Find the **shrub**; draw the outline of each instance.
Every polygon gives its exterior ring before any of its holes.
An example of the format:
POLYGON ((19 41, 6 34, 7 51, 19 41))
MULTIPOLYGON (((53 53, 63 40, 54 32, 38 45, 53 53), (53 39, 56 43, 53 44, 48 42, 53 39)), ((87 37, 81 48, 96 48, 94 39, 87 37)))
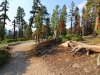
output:
POLYGON ((63 42, 69 41, 67 40, 69 39, 64 36, 60 36, 60 40, 63 42))
POLYGON ((4 50, 0 50, 0 65, 1 65, 6 62, 7 62, 10 57, 11 54, 8 52, 4 50))
POLYGON ((81 36, 77 34, 73 34, 72 36, 72 40, 77 41, 82 41, 83 40, 82 36, 81 36))
POLYGON ((69 40, 78 41, 82 41, 83 40, 81 36, 77 34, 69 34, 65 36, 60 36, 61 41, 64 42, 68 41, 69 40))
POLYGON ((28 39, 24 38, 19 38, 18 41, 26 41, 28 39))
POLYGON ((98 34, 100 34, 100 27, 97 31, 98 34))
POLYGON ((16 39, 5 39, 4 38, 3 43, 7 43, 19 41, 16 39))
POLYGON ((48 39, 52 39, 53 37, 54 36, 49 36, 48 39))
POLYGON ((2 41, 0 41, 0 43, 1 45, 2 41))
POLYGON ((71 40, 72 39, 72 35, 70 34, 69 34, 65 36, 66 39, 71 40))

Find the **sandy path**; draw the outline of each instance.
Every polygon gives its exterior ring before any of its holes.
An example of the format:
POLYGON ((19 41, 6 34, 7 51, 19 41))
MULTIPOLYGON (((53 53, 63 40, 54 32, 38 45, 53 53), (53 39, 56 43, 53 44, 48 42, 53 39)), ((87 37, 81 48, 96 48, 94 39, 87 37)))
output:
MULTIPOLYGON (((30 47, 36 43, 32 42, 28 42, 30 43, 25 43, 14 46, 14 47, 11 51, 12 55, 11 53, 11 58, 9 62, 4 66, 3 65, 0 69, 0 75, 48 75, 47 67, 46 66, 42 60, 40 58, 39 60, 37 59, 35 60, 37 61, 31 60, 35 58, 27 59, 26 56, 25 51, 30 50, 30 47)), ((54 75, 52 74, 50 74, 49 72, 50 75, 54 75)))

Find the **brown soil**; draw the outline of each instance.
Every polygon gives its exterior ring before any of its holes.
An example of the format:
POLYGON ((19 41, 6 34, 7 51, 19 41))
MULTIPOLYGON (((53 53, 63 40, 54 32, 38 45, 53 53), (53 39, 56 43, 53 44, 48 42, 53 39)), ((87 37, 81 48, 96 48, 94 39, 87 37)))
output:
MULTIPOLYGON (((48 49, 53 51, 51 52, 53 53, 48 54, 44 54, 44 55, 37 57, 39 56, 34 56, 31 50, 32 50, 32 46, 36 45, 37 44, 33 42, 29 42, 29 43, 20 44, 13 47, 13 49, 11 51, 12 55, 11 58, 8 63, 4 66, 0 67, 0 75, 100 75, 100 68, 97 68, 96 63, 96 61, 95 54, 92 54, 88 56, 86 54, 80 55, 78 55, 72 56, 72 54, 68 52, 72 49, 68 48, 66 48, 56 45, 52 45, 52 47, 48 49), (31 56, 30 58, 29 56, 30 54, 31 56), (27 54, 28 52, 28 55, 27 54)), ((44 49, 44 50, 48 50, 46 49, 48 48, 44 49)))

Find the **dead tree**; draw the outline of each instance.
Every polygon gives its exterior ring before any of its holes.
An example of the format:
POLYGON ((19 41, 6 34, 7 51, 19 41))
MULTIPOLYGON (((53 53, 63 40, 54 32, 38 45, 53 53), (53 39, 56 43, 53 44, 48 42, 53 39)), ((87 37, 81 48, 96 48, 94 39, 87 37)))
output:
POLYGON ((73 55, 78 53, 77 52, 81 51, 84 52, 84 50, 87 51, 87 55, 89 55, 90 50, 91 51, 100 53, 100 44, 88 44, 74 41, 68 41, 60 45, 66 47, 71 47, 73 49, 69 52, 73 53, 73 55))

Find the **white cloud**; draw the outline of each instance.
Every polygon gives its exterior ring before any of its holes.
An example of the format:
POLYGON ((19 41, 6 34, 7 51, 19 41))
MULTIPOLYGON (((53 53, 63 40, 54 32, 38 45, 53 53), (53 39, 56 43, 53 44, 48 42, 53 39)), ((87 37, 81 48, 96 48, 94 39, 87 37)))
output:
POLYGON ((78 6, 79 9, 82 9, 85 5, 87 1, 85 1, 80 4, 78 6))

